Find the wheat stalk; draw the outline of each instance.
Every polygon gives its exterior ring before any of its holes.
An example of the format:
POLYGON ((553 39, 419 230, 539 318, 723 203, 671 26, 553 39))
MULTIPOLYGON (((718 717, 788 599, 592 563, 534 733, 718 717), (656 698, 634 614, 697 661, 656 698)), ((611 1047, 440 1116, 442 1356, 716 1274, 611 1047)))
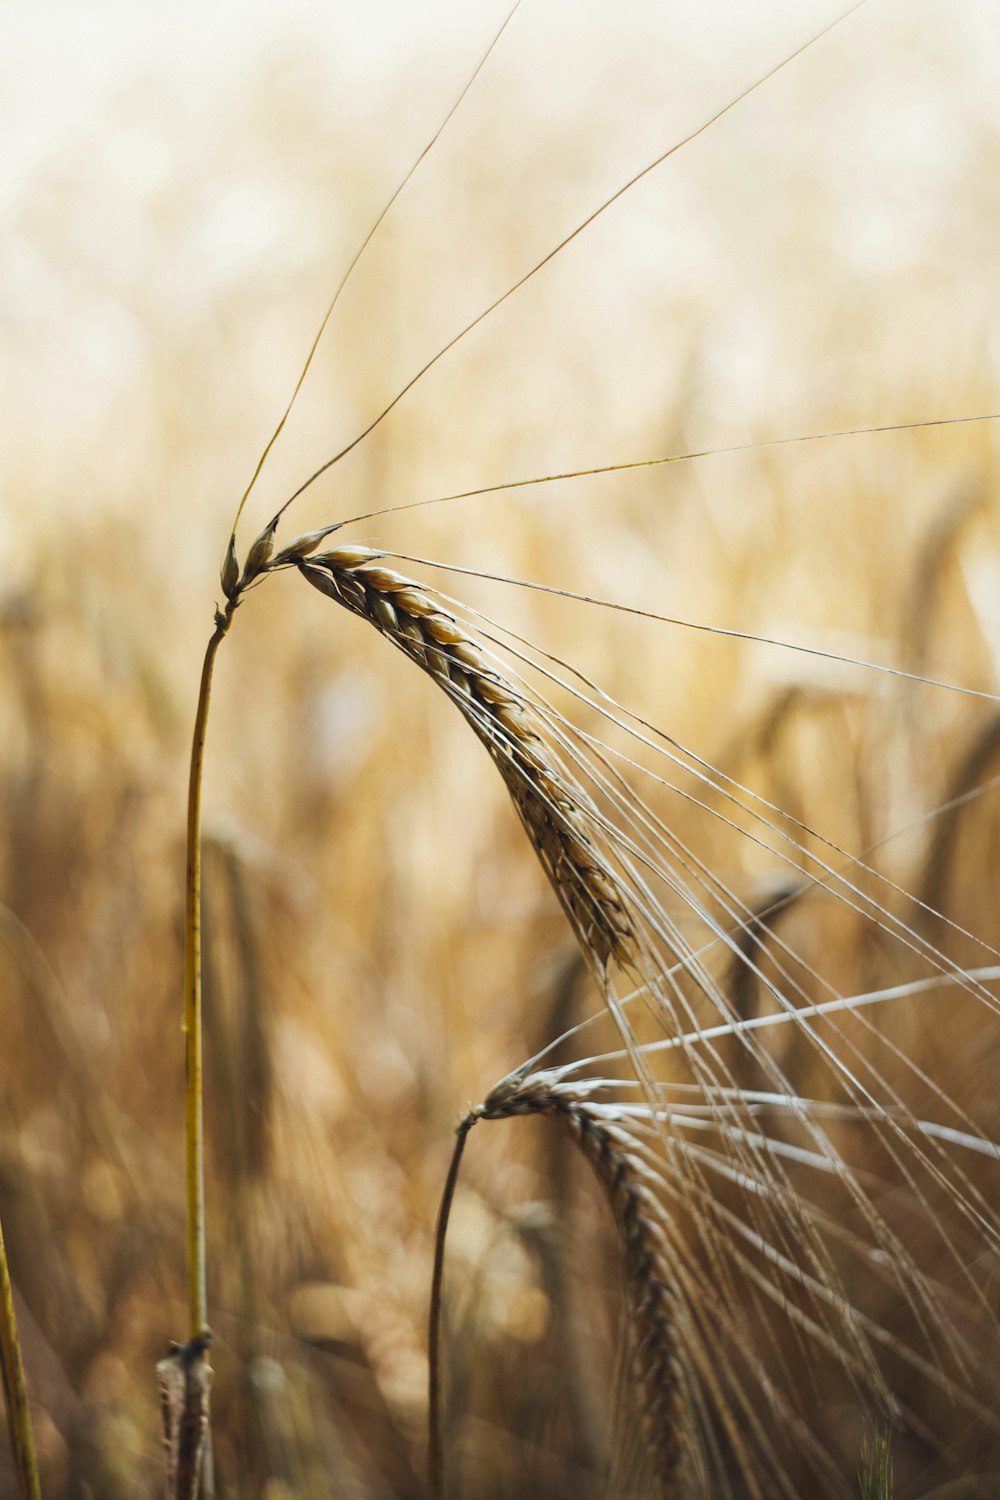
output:
POLYGON ((0 1227, 0 1366, 4 1391, 8 1430, 15 1467, 17 1489, 20 1500, 40 1500, 41 1493, 33 1429, 15 1312, 13 1295, 3 1234, 0 1227))
POLYGON ((223 589, 229 597, 225 611, 218 611, 203 661, 190 754, 186 836, 186 872, 184 938, 185 1146, 187 1288, 189 1337, 158 1365, 167 1465, 167 1500, 208 1500, 212 1490, 209 1400, 213 1373, 206 1357, 211 1339, 207 1311, 203 1090, 202 951, 201 905, 202 899, 201 811, 204 755, 214 667, 218 649, 229 630, 239 596, 235 549, 231 542, 222 574, 223 589))

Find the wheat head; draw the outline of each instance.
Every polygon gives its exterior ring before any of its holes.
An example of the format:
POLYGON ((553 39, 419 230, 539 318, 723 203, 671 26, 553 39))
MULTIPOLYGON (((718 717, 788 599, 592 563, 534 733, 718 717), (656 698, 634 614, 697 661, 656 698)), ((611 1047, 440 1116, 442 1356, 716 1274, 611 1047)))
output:
POLYGON ((626 966, 635 955, 635 932, 626 897, 614 873, 587 835, 581 795, 548 750, 539 720, 521 691, 490 662, 465 625, 430 591, 382 564, 379 552, 361 545, 342 545, 310 556, 324 534, 311 532, 262 562, 259 542, 251 549, 244 580, 263 570, 293 565, 314 588, 371 624, 416 663, 448 694, 489 752, 506 785, 528 835, 586 954, 602 972, 613 961, 626 966))

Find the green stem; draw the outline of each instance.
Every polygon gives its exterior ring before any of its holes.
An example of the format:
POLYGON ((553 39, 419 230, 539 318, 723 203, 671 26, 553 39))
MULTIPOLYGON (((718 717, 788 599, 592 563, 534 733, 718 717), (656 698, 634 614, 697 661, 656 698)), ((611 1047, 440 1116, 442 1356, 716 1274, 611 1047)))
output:
POLYGON ((185 1123, 187 1210, 187 1278, 190 1340, 203 1342, 208 1338, 205 1239, 201 923, 201 805, 203 760, 213 671, 217 650, 230 626, 234 605, 230 602, 224 614, 216 615, 216 628, 207 646, 201 678, 192 743, 187 818, 187 863, 185 927, 184 1027, 186 1056, 185 1123))
POLYGON ((0 1227, 0 1357, 11 1446, 14 1456, 20 1500, 41 1500, 41 1492, 30 1412, 13 1301, 13 1295, 2 1232, 0 1227))

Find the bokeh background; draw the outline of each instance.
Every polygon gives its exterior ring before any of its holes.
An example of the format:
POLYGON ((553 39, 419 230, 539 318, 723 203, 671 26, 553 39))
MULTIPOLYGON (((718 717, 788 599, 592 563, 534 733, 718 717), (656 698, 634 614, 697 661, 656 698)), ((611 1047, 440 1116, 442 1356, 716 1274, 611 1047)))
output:
MULTIPOLYGON (((180 922, 188 736, 231 518, 345 266, 387 198, 441 121, 503 18, 503 5, 74 5, 3 6, 0 337, 0 898, 0 1208, 12 1263, 47 1496, 152 1496, 161 1485, 154 1361, 184 1331, 180 922)), ((574 970, 572 940, 486 756, 443 699, 367 629, 285 575, 248 598, 220 655, 205 782, 211 1289, 218 1487, 225 1496, 424 1495, 425 1329, 434 1218, 456 1119, 502 1075, 597 1002, 574 970)), ((996 8, 872 0, 634 189, 438 363, 367 440, 299 500, 282 535, 397 505, 535 476, 854 427, 974 416, 1000 409, 1000 107, 996 8)), ((996 423, 982 422, 721 454, 693 462, 485 495, 355 525, 350 539, 870 660, 996 693, 1000 614, 996 423)), ((524 0, 473 88, 389 215, 342 297, 290 422, 246 510, 243 548, 293 488, 362 430, 430 357, 638 170, 705 120, 837 13, 820 3, 576 5, 524 0)), ((646 717, 850 850, 885 844, 884 870, 996 944, 996 704, 890 680, 854 667, 442 572, 435 581, 582 670, 646 717), (968 791, 975 800, 928 822, 935 808, 968 791)), ((471 1143, 452 1238, 451 1342, 464 1396, 449 1436, 454 1471, 480 1496, 598 1494, 615 1394, 619 1277, 603 1203, 535 1128, 485 1127, 471 1143)), ((670 816, 750 898, 777 873, 761 849, 676 805, 670 816)), ((968 1058, 937 1059, 951 1087, 968 1058)))

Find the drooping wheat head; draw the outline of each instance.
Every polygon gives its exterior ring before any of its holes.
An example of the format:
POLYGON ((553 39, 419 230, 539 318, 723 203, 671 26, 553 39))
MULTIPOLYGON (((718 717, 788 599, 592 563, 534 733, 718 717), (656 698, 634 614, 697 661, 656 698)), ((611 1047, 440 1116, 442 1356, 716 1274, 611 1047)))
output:
POLYGON ((634 959, 635 933, 624 892, 588 832, 580 804, 581 794, 547 746, 540 723, 524 695, 492 665, 464 625, 432 593, 381 563, 378 551, 359 545, 344 545, 316 554, 323 533, 314 533, 292 542, 266 562, 252 551, 243 577, 250 580, 260 568, 293 565, 314 588, 373 625, 438 683, 463 714, 497 765, 540 861, 588 957, 603 972, 612 961, 624 966, 634 959))

